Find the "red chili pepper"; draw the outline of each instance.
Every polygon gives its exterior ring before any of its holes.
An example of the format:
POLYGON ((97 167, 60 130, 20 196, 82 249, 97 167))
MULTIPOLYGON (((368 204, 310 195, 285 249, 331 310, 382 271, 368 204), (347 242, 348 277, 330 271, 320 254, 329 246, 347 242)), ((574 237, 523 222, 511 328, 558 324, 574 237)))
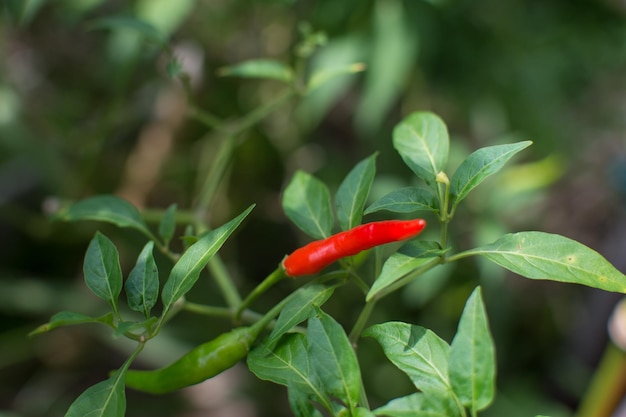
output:
POLYGON ((403 240, 413 237, 420 233, 426 225, 426 221, 422 219, 406 220, 393 220, 374 222, 357 226, 352 229, 338 233, 325 239, 312 242, 296 250, 284 259, 283 266, 287 275, 294 277, 303 275, 314 274, 341 258, 354 255, 362 251, 387 243, 403 240))

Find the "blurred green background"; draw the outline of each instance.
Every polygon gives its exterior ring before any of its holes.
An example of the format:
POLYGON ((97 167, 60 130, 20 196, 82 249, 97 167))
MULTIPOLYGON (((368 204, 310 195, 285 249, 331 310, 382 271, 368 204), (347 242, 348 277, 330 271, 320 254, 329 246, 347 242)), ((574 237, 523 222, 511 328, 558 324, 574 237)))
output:
MULTIPOLYGON (((218 69, 252 58, 269 58, 296 65, 294 50, 304 28, 325 33, 327 41, 308 61, 306 72, 362 61, 368 66, 365 72, 337 77, 308 96, 285 104, 244 134, 211 207, 211 225, 218 225, 254 202, 258 207, 221 253, 243 294, 275 268, 277 261, 306 239, 287 221, 280 206, 280 191, 297 168, 311 172, 335 188, 356 162, 378 150, 377 175, 372 200, 391 189, 414 183, 391 144, 391 128, 411 111, 433 110, 447 123, 452 139, 451 172, 466 154, 479 147, 528 138, 535 144, 498 176, 484 183, 460 210, 451 229, 456 250, 491 241, 507 231, 538 230, 563 234, 598 250, 621 270, 626 270, 626 6, 616 0, 501 1, 497 0, 315 0, 149 0, 127 1, 77 0, 2 0, 0 8, 0 416, 61 416, 77 395, 122 363, 129 346, 96 326, 76 326, 29 339, 27 333, 61 309, 97 315, 107 309, 86 291, 82 278, 82 257, 96 228, 111 237, 120 250, 123 269, 128 272, 145 241, 136 233, 99 224, 62 224, 47 218, 60 204, 96 194, 113 193, 126 197, 151 216, 175 202, 182 211, 192 208, 221 137, 186 113, 181 85, 168 77, 167 60, 159 44, 126 26, 96 28, 103 18, 124 17, 146 21, 164 35, 191 79, 191 94, 196 105, 225 120, 233 120, 274 99, 284 87, 277 81, 219 77, 218 69)), ((380 303, 371 321, 402 320, 428 327, 450 341, 466 298, 476 284, 482 284, 499 360, 498 398, 484 416, 570 416, 578 406, 607 343, 606 321, 619 296, 577 286, 524 280, 472 259, 428 276, 380 303)), ((289 416, 285 389, 255 380, 242 365, 199 387, 159 398, 128 392, 128 416, 289 416)), ((183 313, 141 358, 139 366, 158 366, 226 328, 230 324, 183 313)), ((408 380, 386 363, 373 341, 363 341, 358 352, 373 407, 410 391, 408 380)), ((325 308, 348 327, 354 322, 363 300, 346 287, 325 308)), ((208 275, 189 296, 193 301, 223 305, 208 275)), ((296 287, 282 286, 257 305, 261 311, 296 287)))

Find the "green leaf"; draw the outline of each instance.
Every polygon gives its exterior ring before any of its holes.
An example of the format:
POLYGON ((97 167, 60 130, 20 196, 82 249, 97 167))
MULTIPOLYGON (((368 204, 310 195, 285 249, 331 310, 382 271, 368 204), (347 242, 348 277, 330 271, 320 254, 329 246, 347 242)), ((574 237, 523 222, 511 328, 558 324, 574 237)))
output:
POLYGON ((89 289, 97 296, 110 304, 116 315, 118 310, 117 304, 123 281, 118 252, 115 246, 106 236, 97 231, 88 248, 84 260, 83 269, 85 282, 89 289))
POLYGON ((61 220, 68 221, 75 221, 88 220, 101 221, 111 223, 119 227, 129 227, 140 231, 146 235, 151 237, 151 233, 141 217, 139 211, 129 202, 116 196, 110 195, 101 195, 82 200, 59 212, 56 217, 61 220))
POLYGON ((330 236, 333 224, 332 208, 330 198, 330 193, 326 185, 313 176, 302 171, 297 171, 293 178, 284 191, 282 201, 283 208, 288 218, 299 228, 308 235, 314 238, 321 239, 330 236))
POLYGON ((446 342, 431 331, 422 327, 400 322, 388 322, 370 327, 364 331, 363 336, 376 338, 388 359, 399 369, 407 374, 417 388, 427 394, 435 392, 453 396, 451 387, 448 377, 448 364, 449 346, 446 342))
POLYGON ((429 190, 424 188, 411 186, 402 188, 391 192, 372 204, 365 210, 364 214, 368 214, 383 210, 399 213, 409 213, 417 211, 431 211, 435 212, 438 210, 436 196, 429 190))
POLYGON ((314 370, 326 392, 332 397, 339 398, 351 411, 355 409, 360 398, 361 378, 359 365, 354 351, 349 340, 342 327, 330 316, 318 309, 318 315, 309 319, 307 335, 309 358, 314 370))
POLYGON ((290 407, 295 417, 323 417, 322 413, 316 409, 313 403, 310 398, 311 397, 309 393, 300 390, 293 386, 288 386, 288 398, 290 407))
POLYGON ((293 77, 293 72, 289 67, 278 61, 267 59, 252 59, 232 66, 221 68, 219 71, 219 75, 224 76, 232 76, 248 78, 272 79, 287 82, 291 81, 293 77))
POLYGON ((90 387, 86 390, 73 402, 64 417, 122 417, 125 415, 126 403, 124 384, 124 377, 125 369, 116 371, 109 379, 98 383, 90 387))
POLYGON ((114 30, 130 30, 139 34, 145 38, 158 44, 164 48, 168 46, 168 38, 154 26, 148 22, 131 17, 123 16, 115 16, 96 19, 90 22, 87 30, 109 29, 114 30))
POLYGON ((364 71, 366 68, 363 63, 350 63, 350 64, 328 68, 323 68, 312 75, 308 81, 307 86, 307 94, 319 87, 331 80, 343 75, 352 74, 364 71))
POLYGON ((463 256, 472 255, 480 255, 505 268, 524 277, 534 279, 544 279, 563 282, 575 283, 614 292, 626 293, 626 276, 619 271, 600 254, 588 247, 576 241, 559 235, 540 232, 521 232, 513 234, 507 234, 491 244, 463 252, 463 256))
POLYGON ((495 349, 493 340, 490 332, 486 313, 481 294, 481 288, 477 287, 467 301, 459 323, 457 332, 451 344, 449 360, 449 371, 451 384, 454 391, 463 404, 470 409, 472 415, 485 408, 493 401, 495 393, 495 349))
POLYGON ((298 124, 305 131, 309 131, 319 124, 324 117, 357 80, 356 75, 343 72, 342 69, 349 68, 364 56, 363 51, 366 45, 362 36, 349 35, 341 37, 333 37, 323 48, 319 48, 307 61, 307 68, 310 74, 320 74, 315 76, 317 80, 309 79, 306 93, 299 101, 295 110, 295 116, 298 120, 298 124))
POLYGON ((436 242, 418 241, 413 241, 404 245, 395 253, 390 256, 384 263, 380 274, 371 287, 366 297, 366 301, 370 301, 383 291, 388 292, 398 281, 425 264, 440 256, 444 252, 436 242))
POLYGON ((390 417, 460 417, 458 408, 454 406, 453 398, 435 392, 426 394, 422 393, 416 393, 395 399, 373 411, 375 415, 390 417))
POLYGON ((175 301, 187 293, 197 281, 202 270, 207 264, 213 255, 218 251, 228 238, 240 224, 250 212, 254 208, 254 204, 234 219, 212 231, 206 234, 187 249, 173 267, 162 291, 162 298, 164 309, 163 316, 167 313, 175 301))
POLYGON ((62 311, 53 315, 48 323, 38 326, 36 329, 29 333, 30 336, 47 332, 59 327, 88 323, 100 323, 108 325, 112 325, 114 322, 114 315, 110 312, 104 315, 97 317, 92 317, 79 313, 68 311, 62 311))
POLYGON ((375 173, 375 160, 377 155, 374 154, 369 157, 361 161, 353 168, 340 185, 335 196, 335 200, 339 224, 342 230, 347 230, 361 224, 364 207, 372 185, 375 173))
POLYGON ((144 247, 138 258, 135 266, 131 271, 125 285, 125 288, 129 306, 132 310, 143 313, 147 319, 150 315, 150 311, 157 301, 159 288, 159 278, 157 266, 153 256, 154 241, 149 241, 144 247))
POLYGON ((167 246, 173 237, 175 231, 176 223, 176 217, 177 205, 175 204, 171 204, 164 213, 159 224, 159 235, 163 240, 167 246))
POLYGON ((409 168, 429 185, 434 186, 437 174, 445 170, 447 164, 449 151, 449 138, 446 126, 442 120, 434 114, 429 112, 415 112, 407 117, 393 129, 393 145, 409 168))
POLYGON ((353 411, 351 415, 354 417, 375 417, 375 414, 367 408, 359 407, 353 411))
POLYGON ((489 176, 497 172, 517 153, 531 145, 532 141, 523 141, 517 143, 493 146, 482 148, 474 152, 467 157, 455 172, 451 180, 451 200, 453 211, 457 204, 462 200, 476 187, 489 176))
POLYGON ((295 326, 308 319, 316 307, 322 306, 334 292, 334 288, 316 284, 298 289, 290 301, 284 306, 268 339, 268 344, 270 344, 295 326))
POLYGON ((365 79, 360 90, 360 100, 357 107, 355 120, 359 133, 367 133, 371 137, 380 131, 380 127, 384 121, 388 119, 389 111, 400 99, 400 95, 406 93, 408 82, 413 73, 418 52, 419 36, 418 26, 412 18, 409 4, 399 0, 393 1, 375 1, 371 13, 372 29, 368 35, 367 44, 368 69, 365 75, 365 79))
POLYGON ((295 389, 301 393, 305 393, 328 409, 332 409, 331 402, 326 394, 322 385, 316 374, 311 367, 309 356, 306 335, 299 333, 289 333, 282 336, 279 343, 270 350, 266 343, 256 347, 248 355, 247 362, 249 369, 260 379, 266 380, 289 387, 289 390, 295 389))

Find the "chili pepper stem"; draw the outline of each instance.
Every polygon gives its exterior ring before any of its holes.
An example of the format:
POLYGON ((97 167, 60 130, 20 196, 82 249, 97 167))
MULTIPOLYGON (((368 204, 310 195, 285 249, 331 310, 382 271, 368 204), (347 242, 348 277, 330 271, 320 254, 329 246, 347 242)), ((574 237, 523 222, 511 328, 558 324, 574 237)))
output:
POLYGON ((440 209, 439 218, 441 226, 440 244, 444 249, 447 244, 447 226, 452 217, 452 213, 449 213, 450 189, 450 182, 445 172, 442 171, 437 174, 436 180, 438 184, 440 209))
POLYGON ((366 303, 358 318, 349 335, 349 340, 352 346, 356 347, 358 340, 376 304, 377 300, 374 299, 366 303))
POLYGON ((275 270, 260 283, 239 305, 236 311, 235 316, 235 321, 238 321, 240 317, 242 312, 249 306, 260 296, 270 288, 283 279, 287 277, 287 276, 282 266, 280 266, 275 270))

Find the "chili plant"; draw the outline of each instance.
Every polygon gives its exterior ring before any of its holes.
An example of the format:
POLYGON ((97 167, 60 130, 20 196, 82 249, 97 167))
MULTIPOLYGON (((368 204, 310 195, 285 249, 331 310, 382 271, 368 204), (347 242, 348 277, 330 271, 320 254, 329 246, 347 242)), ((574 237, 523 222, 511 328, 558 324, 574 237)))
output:
MULTIPOLYGON (((480 286, 472 292, 459 319, 457 332, 450 342, 418 324, 402 322, 370 323, 370 316, 379 300, 417 279, 427 271, 471 256, 484 258, 523 277, 581 284, 609 291, 626 293, 626 277, 595 251, 567 237, 535 231, 506 234, 492 243, 459 251, 449 245, 448 232, 460 203, 485 179, 499 171, 512 157, 532 144, 528 141, 487 147, 471 152, 450 177, 448 170, 449 136, 444 122, 433 113, 419 112, 407 116, 393 131, 393 146, 422 185, 398 189, 367 205, 375 174, 375 154, 356 164, 339 186, 333 200, 328 186, 308 173, 298 171, 284 190, 282 204, 287 217, 315 241, 291 253, 247 298, 230 297, 229 308, 196 305, 185 300, 185 295, 226 240, 252 211, 252 206, 227 223, 208 232, 185 238, 189 245, 180 256, 168 249, 175 230, 176 206, 164 212, 156 234, 147 226, 140 212, 124 200, 110 195, 88 198, 60 211, 58 218, 68 221, 97 220, 139 230, 148 241, 124 283, 115 245, 98 231, 89 245, 83 262, 86 286, 109 305, 111 312, 94 318, 75 312, 60 312, 33 333, 41 333, 60 326, 96 322, 112 327, 116 333, 137 341, 137 348, 112 376, 86 390, 71 406, 66 416, 123 416, 125 411, 125 386, 157 394, 195 384, 214 376, 246 357, 248 367, 258 378, 286 386, 289 403, 295 416, 475 416, 490 405, 495 397, 496 355, 480 286), (170 366, 154 371, 129 370, 133 361, 173 315, 185 308, 232 320, 234 329, 190 351, 170 366), (361 338, 375 339, 390 362, 407 375, 414 385, 415 393, 390 399, 385 405, 371 409, 356 352, 361 338), (362 291, 362 311, 354 323, 341 323, 322 309, 330 301, 336 288, 353 284, 362 291), (264 314, 251 310, 255 300, 283 279, 300 280, 307 273, 313 277, 264 314), (381 267, 362 267, 363 250, 406 239, 405 243, 383 261, 381 267), (151 315, 159 294, 158 270, 152 253, 156 247, 175 262, 160 293, 161 314, 151 315), (419 212, 430 212, 439 222, 427 227, 440 233, 438 240, 430 241, 414 238, 425 226, 424 220, 412 218, 419 212), (377 211, 414 219, 406 221, 392 220, 362 225, 363 217, 377 211), (126 319, 118 299, 124 284, 129 308, 139 314, 126 319)), ((380 257, 383 251, 373 250, 364 254, 380 257)))

